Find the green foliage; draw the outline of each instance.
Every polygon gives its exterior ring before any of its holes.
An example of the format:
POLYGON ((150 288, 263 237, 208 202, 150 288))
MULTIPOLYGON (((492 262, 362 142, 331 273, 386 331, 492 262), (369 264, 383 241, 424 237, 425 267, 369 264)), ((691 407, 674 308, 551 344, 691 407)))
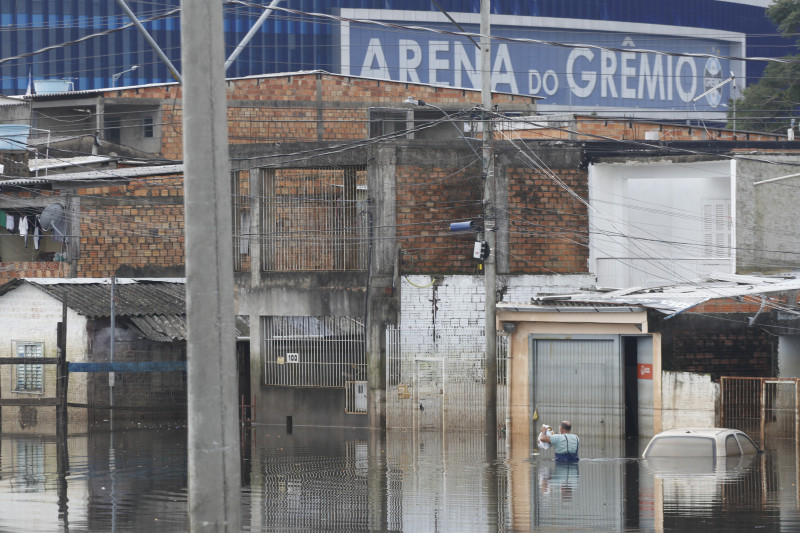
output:
MULTIPOLYGON (((800 101, 800 55, 787 57, 799 61, 795 63, 770 63, 766 68, 763 76, 759 82, 748 87, 743 91, 742 97, 736 100, 736 129, 740 130, 785 133, 800 101)), ((731 121, 733 109, 730 105, 728 115, 729 127, 733 126, 731 121)))
POLYGON ((784 37, 796 37, 797 30, 800 25, 800 0, 775 0, 771 6, 767 8, 767 15, 777 26, 784 37))
MULTIPOLYGON (((760 131, 778 133, 785 133, 790 123, 791 117, 796 117, 800 100, 800 55, 784 57, 797 63, 771 63, 765 68, 763 76, 758 82, 747 87, 742 93, 742 97, 736 100, 736 130, 760 131)), ((771 6, 767 8, 767 15, 777 26, 783 37, 799 39, 797 33, 800 28, 800 0, 775 0, 771 6)), ((733 127, 733 105, 728 110, 729 127, 733 127)))

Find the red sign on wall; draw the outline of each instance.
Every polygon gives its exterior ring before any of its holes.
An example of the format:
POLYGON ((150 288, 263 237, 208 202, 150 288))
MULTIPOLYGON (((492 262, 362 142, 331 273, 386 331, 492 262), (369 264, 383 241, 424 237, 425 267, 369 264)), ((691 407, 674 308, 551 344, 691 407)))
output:
POLYGON ((652 364, 638 364, 638 370, 637 375, 639 379, 652 379, 652 364))

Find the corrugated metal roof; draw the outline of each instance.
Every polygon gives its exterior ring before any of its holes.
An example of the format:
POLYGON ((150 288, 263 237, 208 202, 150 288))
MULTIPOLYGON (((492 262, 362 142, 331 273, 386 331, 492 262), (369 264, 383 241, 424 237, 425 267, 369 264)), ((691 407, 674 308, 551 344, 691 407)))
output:
MULTIPOLYGON (((187 340, 185 278, 118 278, 115 284, 115 313, 117 318, 126 319, 145 338, 158 342, 177 342, 187 340)), ((68 307, 82 315, 91 318, 105 318, 111 315, 111 286, 109 278, 26 278, 13 280, 0 286, 0 296, 24 284, 32 285, 62 302, 66 297, 68 307)), ((249 339, 250 333, 248 316, 236 316, 234 323, 236 339, 249 339)))
MULTIPOLYGON (((186 315, 185 282, 144 280, 137 280, 132 283, 118 283, 115 288, 115 312, 117 317, 128 317, 158 315, 186 315)), ((66 299, 68 307, 89 318, 111 317, 111 283, 84 283, 40 283, 32 279, 24 280, 62 302, 66 299)))
POLYGON ((743 276, 727 274, 711 274, 707 280, 691 284, 683 284, 646 288, 637 287, 612 291, 583 291, 575 294, 534 296, 529 304, 520 304, 506 303, 498 304, 498 309, 533 311, 542 310, 546 308, 559 308, 563 310, 570 308, 612 306, 620 307, 631 306, 653 309, 671 316, 682 312, 710 300, 800 290, 800 279, 793 274, 777 277, 755 276, 743 276))
POLYGON ((131 321, 143 335, 145 337, 152 340, 162 342, 172 342, 186 340, 186 330, 187 332, 185 315, 149 315, 145 316, 136 316, 130 317, 131 321))
POLYGON ((41 177, 4 180, 0 181, 0 187, 21 187, 62 182, 88 181, 101 180, 120 179, 177 174, 182 174, 184 169, 182 164, 176 165, 164 165, 117 169, 100 170, 72 173, 67 173, 41 177))
POLYGON ((113 157, 105 156, 87 155, 85 156, 72 157, 55 159, 56 158, 36 159, 29 159, 28 167, 32 171, 56 168, 61 168, 73 166, 79 168, 85 165, 112 161, 113 157))

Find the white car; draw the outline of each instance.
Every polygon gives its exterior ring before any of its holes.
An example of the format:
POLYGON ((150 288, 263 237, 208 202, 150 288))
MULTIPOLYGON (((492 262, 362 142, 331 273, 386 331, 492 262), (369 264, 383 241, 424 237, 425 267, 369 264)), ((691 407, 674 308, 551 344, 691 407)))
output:
POLYGON ((717 428, 687 428, 685 429, 673 429, 662 432, 653 437, 643 452, 643 458, 677 457, 684 458, 710 458, 729 457, 747 455, 754 455, 760 452, 759 448, 744 432, 735 429, 717 428))

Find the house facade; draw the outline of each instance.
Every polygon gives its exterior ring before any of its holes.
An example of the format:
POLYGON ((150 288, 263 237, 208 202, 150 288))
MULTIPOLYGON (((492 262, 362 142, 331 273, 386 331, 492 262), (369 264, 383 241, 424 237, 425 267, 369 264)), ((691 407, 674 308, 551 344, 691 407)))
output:
MULTIPOLYGON (((450 222, 479 221, 484 217, 482 162, 477 152, 480 116, 473 108, 480 100, 476 91, 311 72, 228 80, 231 182, 237 314, 250 317, 249 367, 241 368, 260 423, 383 427, 386 423, 391 342, 386 329, 394 325, 438 347, 443 330, 483 326, 483 272, 471 253, 480 232, 450 233, 450 222), (402 103, 408 95, 434 105, 410 108, 402 103)), ((685 281, 718 271, 729 274, 793 268, 792 219, 769 207, 778 202, 794 203, 794 188, 773 178, 791 175, 795 144, 778 137, 740 134, 735 140, 706 139, 626 143, 627 139, 660 127, 652 121, 637 129, 628 122, 579 117, 577 135, 534 115, 537 101, 527 97, 496 93, 501 122, 515 123, 493 145, 498 203, 493 207, 497 228, 497 302, 524 302, 539 294, 561 294, 596 285, 619 288, 685 281), (519 124, 527 123, 535 138, 523 139, 519 124), (618 139, 596 140, 605 131, 618 139)), ((62 204, 69 240, 57 243, 58 261, 22 260, 3 265, 8 275, 112 276, 175 276, 184 272, 183 199, 182 138, 180 86, 168 84, 61 95, 41 95, 26 99, 36 116, 86 105, 86 132, 102 126, 99 143, 109 142, 105 116, 146 107, 158 115, 153 131, 155 148, 141 143, 161 165, 148 166, 127 157, 114 159, 118 168, 13 179, 1 183, 0 209, 62 204)), ((438 375, 412 358, 404 395, 424 371, 435 386, 438 375)), ((697 128, 661 124, 677 138, 693 139, 697 128)), ((682 369, 683 361, 669 357, 661 361, 666 368, 682 369)), ((630 322, 613 335, 636 336, 630 322)), ((696 372, 715 372, 702 362, 689 366, 696 372)))
POLYGON ((30 278, 13 280, 0 286, 0 308, 6 324, 2 332, 3 357, 14 361, 0 365, 0 404, 4 433, 55 433, 57 405, 63 401, 58 396, 56 364, 25 363, 27 358, 57 359, 59 349, 64 349, 67 420, 69 433, 83 433, 92 425, 107 425, 111 419, 120 427, 130 424, 185 420, 186 398, 185 362, 186 358, 185 293, 183 280, 166 278, 149 280, 76 278, 30 278), (58 347, 57 329, 65 320, 65 341, 58 347), (115 321, 111 321, 113 284, 115 321))

